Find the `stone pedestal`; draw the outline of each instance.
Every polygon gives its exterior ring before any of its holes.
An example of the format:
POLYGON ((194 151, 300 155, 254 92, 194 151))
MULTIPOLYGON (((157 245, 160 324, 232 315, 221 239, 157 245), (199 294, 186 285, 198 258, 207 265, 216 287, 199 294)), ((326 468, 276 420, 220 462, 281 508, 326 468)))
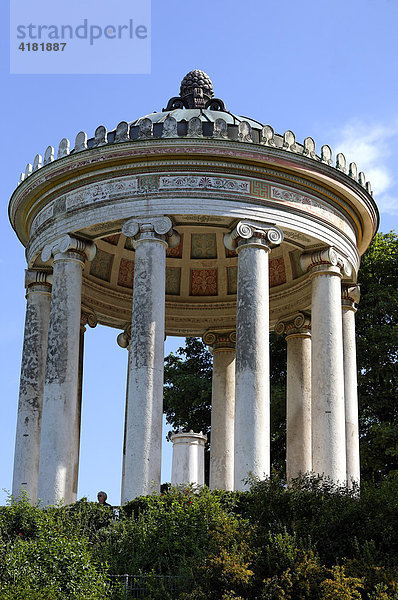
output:
POLYGON ((311 321, 312 343, 312 407, 311 411, 312 425, 312 468, 314 473, 328 477, 336 483, 343 484, 346 480, 345 414, 344 399, 344 378, 341 299, 341 273, 350 274, 350 268, 343 257, 339 256, 332 247, 318 252, 301 256, 302 268, 309 268, 312 281, 312 308, 311 321))
POLYGON ((133 301, 131 338, 129 356, 129 378, 128 388, 124 492, 123 503, 141 495, 160 490, 163 391, 164 336, 165 332, 165 278, 166 250, 168 243, 178 244, 178 234, 173 233, 171 220, 165 216, 140 221, 132 220, 125 223, 122 230, 125 235, 134 239, 136 247, 134 269, 133 301))
POLYGON ((202 486, 204 485, 204 451, 207 438, 201 433, 195 433, 191 431, 188 433, 178 433, 171 436, 171 440, 173 444, 172 469, 171 484, 175 486, 181 485, 192 484, 202 486))
POLYGON ((80 331, 82 271, 86 259, 91 260, 95 254, 95 245, 66 235, 43 249, 42 258, 45 263, 53 256, 53 284, 49 324, 46 371, 43 401, 43 412, 40 454, 38 496, 44 505, 53 504, 62 500, 67 504, 76 501, 76 494, 74 490, 78 456, 77 448, 78 444, 77 433, 80 331))
POLYGON ((311 346, 310 319, 308 315, 301 313, 297 313, 278 322, 275 328, 276 333, 286 335, 287 347, 287 422, 286 445, 286 474, 288 482, 312 470, 311 429, 311 346))
POLYGON ((350 488, 355 483, 359 485, 360 481, 359 429, 358 418, 357 366, 356 359, 355 324, 355 315, 356 311, 355 304, 359 302, 359 287, 356 285, 342 285, 342 315, 343 337, 344 377, 345 413, 346 441, 347 477, 347 483, 350 488))
POLYGON ((42 271, 27 270, 25 284, 27 290, 26 297, 27 301, 19 396, 12 491, 13 497, 18 497, 23 489, 32 504, 36 504, 38 479, 42 412, 49 316, 50 312, 51 286, 52 277, 49 273, 42 271))
POLYGON ((217 489, 234 490, 234 425, 235 403, 235 346, 236 332, 207 331, 203 337, 203 341, 211 347, 213 355, 212 398, 211 423, 210 476, 209 489, 217 489))
POLYGON ((232 232, 224 237, 224 242, 227 248, 236 250, 238 254, 237 310, 236 323, 236 373, 235 396, 235 417, 234 486, 235 490, 244 490, 248 486, 245 482, 249 476, 263 478, 270 474, 269 355, 269 293, 268 256, 271 248, 280 244, 283 239, 283 234, 279 229, 261 224, 240 222, 232 232))

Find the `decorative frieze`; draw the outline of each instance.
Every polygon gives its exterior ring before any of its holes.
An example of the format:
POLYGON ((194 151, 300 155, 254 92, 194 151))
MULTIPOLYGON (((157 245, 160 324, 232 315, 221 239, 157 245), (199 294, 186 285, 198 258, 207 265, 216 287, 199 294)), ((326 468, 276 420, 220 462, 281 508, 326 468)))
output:
POLYGON ((188 176, 183 176, 159 177, 159 189, 204 189, 225 190, 230 192, 245 193, 250 193, 250 182, 244 180, 221 177, 201 176, 190 175, 188 176))

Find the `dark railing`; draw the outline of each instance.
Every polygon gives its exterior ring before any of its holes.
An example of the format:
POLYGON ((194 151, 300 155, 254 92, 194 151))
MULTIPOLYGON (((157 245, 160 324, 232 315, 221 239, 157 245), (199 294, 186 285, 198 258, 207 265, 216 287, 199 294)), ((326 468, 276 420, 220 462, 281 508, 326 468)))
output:
POLYGON ((182 584, 182 577, 178 576, 168 576, 152 574, 146 575, 135 575, 125 574, 123 575, 110 576, 112 586, 117 592, 117 598, 121 600, 145 600, 151 597, 151 593, 155 590, 158 592, 163 591, 171 597, 179 591, 182 584))

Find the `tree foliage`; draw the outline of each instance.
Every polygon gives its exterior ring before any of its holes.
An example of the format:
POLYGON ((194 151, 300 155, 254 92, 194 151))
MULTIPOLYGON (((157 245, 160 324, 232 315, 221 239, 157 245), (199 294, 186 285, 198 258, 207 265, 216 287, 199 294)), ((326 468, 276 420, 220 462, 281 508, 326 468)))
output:
POLYGON ((71 506, 42 508, 31 507, 25 500, 0 509, 0 600, 124 600, 133 598, 118 583, 127 572, 146 588, 145 600, 330 600, 396 600, 398 592, 398 513, 397 508, 398 478, 364 485, 360 499, 355 491, 337 488, 329 481, 319 478, 296 479, 288 489, 284 480, 275 476, 263 481, 252 481, 248 492, 211 491, 188 486, 173 489, 166 493, 137 498, 120 509, 117 515, 109 508, 82 500, 71 506))
POLYGON ((398 454, 398 392, 397 388, 398 376, 398 236, 394 231, 386 234, 378 233, 363 257, 358 277, 361 293, 361 297, 356 318, 360 424, 361 440, 361 469, 364 477, 379 480, 388 474, 398 470, 397 460, 398 454))

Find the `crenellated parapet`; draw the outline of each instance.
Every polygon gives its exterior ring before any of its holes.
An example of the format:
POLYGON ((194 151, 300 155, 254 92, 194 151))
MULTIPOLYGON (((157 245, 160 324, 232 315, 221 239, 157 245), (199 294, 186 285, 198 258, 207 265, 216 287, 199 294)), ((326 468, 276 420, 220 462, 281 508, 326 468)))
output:
POLYGON ((282 134, 277 134, 270 125, 263 125, 258 122, 234 115, 227 110, 222 100, 213 97, 212 84, 207 75, 202 72, 196 71, 187 75, 181 88, 180 96, 172 98, 162 112, 153 113, 131 122, 122 121, 113 129, 108 132, 104 125, 99 125, 91 138, 84 131, 78 132, 73 148, 68 139, 64 138, 59 144, 57 154, 54 147, 48 146, 43 157, 38 153, 32 163, 28 163, 24 171, 20 176, 19 184, 41 169, 69 155, 84 152, 98 152, 100 148, 117 144, 134 144, 150 140, 215 138, 219 140, 264 146, 271 152, 285 152, 314 161, 335 169, 358 183, 372 196, 371 186, 363 172, 359 172, 355 162, 348 164, 345 155, 339 152, 334 159, 332 149, 327 145, 323 145, 317 153, 315 141, 311 137, 307 137, 301 142, 297 141, 293 131, 288 130, 282 134), (189 111, 190 118, 185 114, 189 111))

